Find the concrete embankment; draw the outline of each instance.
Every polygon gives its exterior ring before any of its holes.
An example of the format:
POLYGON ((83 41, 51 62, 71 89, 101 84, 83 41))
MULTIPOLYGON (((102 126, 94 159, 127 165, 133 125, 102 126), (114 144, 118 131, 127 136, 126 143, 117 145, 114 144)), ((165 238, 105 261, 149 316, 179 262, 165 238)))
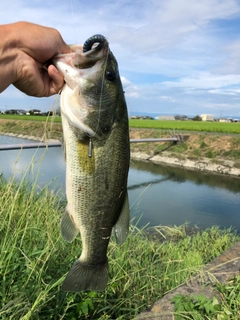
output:
POLYGON ((210 159, 204 158, 197 160, 192 160, 187 158, 185 159, 181 159, 170 156, 172 155, 168 155, 160 156, 162 155, 149 156, 148 154, 137 152, 131 152, 131 158, 133 159, 140 160, 151 161, 157 164, 162 164, 172 166, 176 166, 188 169, 201 171, 208 172, 216 174, 233 176, 236 177, 240 177, 240 169, 235 167, 234 166, 235 161, 227 160, 222 160, 221 163, 213 163, 210 159))

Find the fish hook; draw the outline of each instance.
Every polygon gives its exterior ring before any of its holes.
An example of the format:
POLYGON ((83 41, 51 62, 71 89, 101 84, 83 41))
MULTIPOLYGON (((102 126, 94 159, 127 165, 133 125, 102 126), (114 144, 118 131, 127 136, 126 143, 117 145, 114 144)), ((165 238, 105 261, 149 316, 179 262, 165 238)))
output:
POLYGON ((89 146, 88 157, 91 158, 92 158, 92 139, 90 135, 89 140, 89 146))

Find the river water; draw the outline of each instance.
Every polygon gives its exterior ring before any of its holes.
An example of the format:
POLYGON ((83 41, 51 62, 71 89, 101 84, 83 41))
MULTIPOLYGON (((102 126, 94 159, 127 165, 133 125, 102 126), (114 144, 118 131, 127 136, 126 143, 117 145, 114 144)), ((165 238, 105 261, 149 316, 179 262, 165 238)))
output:
MULTIPOLYGON (((240 232, 240 179, 217 175, 213 175, 182 169, 153 164, 148 162, 136 161, 131 161, 128 183, 129 195, 131 210, 131 217, 135 223, 139 220, 138 225, 140 227, 148 224, 152 226, 159 225, 179 225, 189 221, 190 226, 198 225, 201 228, 205 228, 215 225, 219 225, 222 229, 231 226, 240 232)), ((28 172, 27 179, 33 180, 37 177, 38 185, 43 186, 48 183, 51 189, 59 190, 60 189, 65 190, 65 166, 62 149, 57 147, 46 149, 36 149, 5 151, 0 151, 0 172, 6 177, 13 175, 19 181, 23 174, 28 172)), ((0 144, 19 144, 32 142, 31 141, 18 138, 5 136, 0 136, 0 144)))

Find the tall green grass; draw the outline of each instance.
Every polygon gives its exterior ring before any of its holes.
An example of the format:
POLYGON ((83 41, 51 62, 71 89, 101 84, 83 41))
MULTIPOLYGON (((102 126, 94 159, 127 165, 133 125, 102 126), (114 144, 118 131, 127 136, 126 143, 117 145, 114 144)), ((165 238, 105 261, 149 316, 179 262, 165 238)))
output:
POLYGON ((52 193, 50 185, 40 190, 36 183, 30 184, 24 179, 18 184, 12 179, 6 181, 1 175, 0 180, 0 319, 34 319, 80 319, 131 319, 170 290, 178 286, 189 276, 199 270, 202 266, 240 239, 230 230, 221 231, 216 227, 196 233, 191 236, 188 235, 186 226, 174 227, 154 227, 154 236, 131 225, 130 234, 125 244, 118 246, 113 239, 110 243, 108 253, 110 268, 110 273, 108 286, 104 292, 65 293, 61 291, 61 284, 66 274, 73 263, 81 254, 81 242, 79 236, 71 245, 61 239, 59 229, 60 218, 64 210, 62 203, 65 199, 63 195, 52 193))

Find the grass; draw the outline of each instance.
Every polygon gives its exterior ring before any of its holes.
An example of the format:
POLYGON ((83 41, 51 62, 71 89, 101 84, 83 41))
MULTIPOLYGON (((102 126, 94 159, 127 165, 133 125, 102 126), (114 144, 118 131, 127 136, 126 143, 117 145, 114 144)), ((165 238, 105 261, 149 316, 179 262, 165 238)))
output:
POLYGON ((225 133, 240 134, 240 123, 225 123, 215 122, 193 121, 173 121, 147 120, 129 119, 129 126, 132 128, 143 128, 160 129, 167 130, 165 129, 174 130, 199 131, 200 132, 214 132, 225 133))
POLYGON ((230 280, 225 284, 221 284, 219 283, 215 285, 215 295, 211 298, 206 297, 202 294, 198 295, 195 294, 186 296, 182 295, 176 295, 172 300, 174 303, 175 319, 178 320, 188 319, 197 320, 227 320, 231 319, 234 320, 240 318, 240 277, 236 275, 236 277, 230 280))
POLYGON ((197 271, 204 265, 239 240, 238 236, 230 230, 220 230, 216 227, 189 235, 186 225, 177 227, 165 227, 161 226, 154 228, 154 236, 150 236, 145 230, 132 226, 128 239, 122 246, 118 246, 113 239, 110 242, 108 253, 110 268, 110 275, 107 289, 103 292, 63 293, 60 288, 63 280, 73 262, 79 257, 81 250, 81 243, 79 236, 71 245, 61 239, 59 228, 60 218, 64 210, 61 204, 66 199, 60 194, 56 195, 51 192, 51 185, 40 190, 35 182, 31 186, 24 177, 21 182, 17 184, 13 179, 5 180, 1 175, 0 183, 0 319, 24 320, 31 319, 79 319, 115 319, 122 320, 132 319, 138 314, 170 290, 178 286, 189 276, 197 271))

